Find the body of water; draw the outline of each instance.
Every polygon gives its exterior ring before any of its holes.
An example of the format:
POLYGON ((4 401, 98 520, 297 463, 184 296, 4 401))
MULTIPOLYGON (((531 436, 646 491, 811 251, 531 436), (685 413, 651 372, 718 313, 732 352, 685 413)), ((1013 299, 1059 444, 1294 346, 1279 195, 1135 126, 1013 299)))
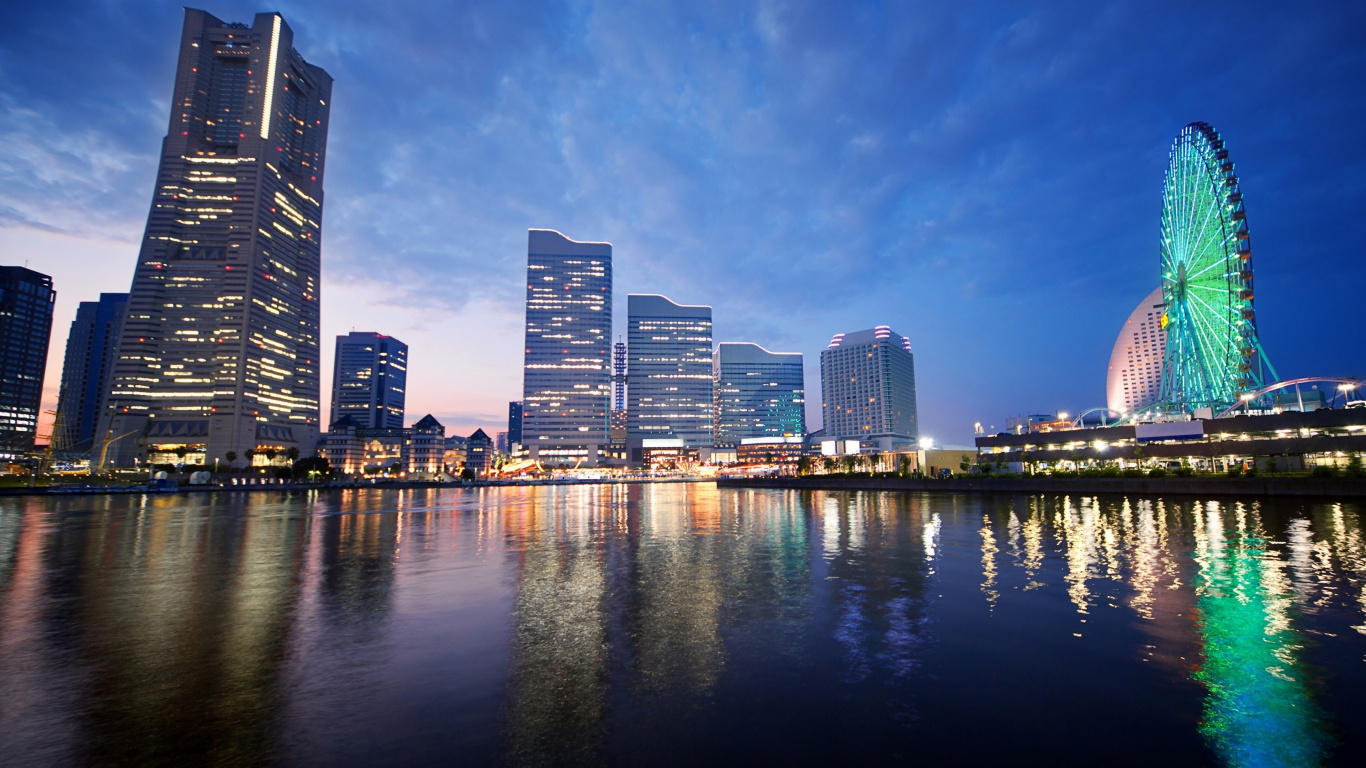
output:
POLYGON ((0 503, 0 762, 9 765, 292 765, 607 764, 611 765, 945 763, 1288 766, 1359 765, 1366 757, 1366 549, 1358 504, 1324 502, 721 490, 709 484, 2 499, 0 503))

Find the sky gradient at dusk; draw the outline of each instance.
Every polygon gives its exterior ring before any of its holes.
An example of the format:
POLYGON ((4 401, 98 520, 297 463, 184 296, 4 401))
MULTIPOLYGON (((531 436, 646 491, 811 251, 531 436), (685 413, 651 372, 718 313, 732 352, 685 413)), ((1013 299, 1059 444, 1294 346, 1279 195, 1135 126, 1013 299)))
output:
MULTIPOLYGON (((713 307, 716 338, 806 353, 809 424, 820 424, 819 354, 833 334, 885 324, 910 337, 916 360, 922 434, 966 444, 974 421, 1002 426, 1007 415, 1102 406, 1110 347, 1129 312, 1157 284, 1159 214, 1167 151, 1181 126, 1202 119, 1222 132, 1242 180, 1254 252, 1258 319, 1263 345, 1281 376, 1366 374, 1359 307, 1366 279, 1357 224, 1366 202, 1366 44, 1366 5, 1250 3, 664 3, 354 2, 198 5, 225 20, 249 22, 256 12, 279 10, 293 28, 301 55, 335 77, 323 231, 323 414, 326 419, 333 337, 354 328, 396 335, 411 345, 407 421, 432 413, 454 434, 504 429, 507 401, 520 398, 526 229, 552 227, 572 238, 613 242, 618 333, 625 331, 625 294, 640 291, 713 307)), ((129 287, 167 121, 182 10, 178 3, 49 3, 11 6, 0 32, 0 260, 52 274, 59 295, 44 407, 54 407, 66 334, 77 302, 129 287)))

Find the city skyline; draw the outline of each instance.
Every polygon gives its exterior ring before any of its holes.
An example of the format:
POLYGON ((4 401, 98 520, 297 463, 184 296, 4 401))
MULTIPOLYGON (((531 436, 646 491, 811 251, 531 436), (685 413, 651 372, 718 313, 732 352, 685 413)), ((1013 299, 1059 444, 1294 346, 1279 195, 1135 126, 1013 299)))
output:
MULTIPOLYGON (((1230 13, 1227 25, 1181 25, 1131 4, 1072 13, 1036 8, 848 14, 760 6, 731 12, 671 9, 659 14, 553 5, 542 9, 556 32, 515 30, 527 10, 472 6, 440 22, 401 6, 367 17, 341 5, 285 9, 303 57, 341 76, 329 163, 329 202, 344 212, 327 219, 320 338, 368 327, 408 339, 423 362, 410 384, 409 414, 433 413, 456 434, 501 428, 506 402, 519 396, 521 232, 539 226, 617 246, 616 302, 635 291, 689 297, 716 307, 715 337, 815 355, 832 332, 887 322, 909 335, 918 355, 922 432, 945 442, 965 442, 973 421, 1000 424, 1006 415, 1103 405, 1107 354, 1130 309, 1153 288, 1162 174, 1171 136, 1194 119, 1214 123, 1235 147, 1257 232, 1259 329, 1281 376, 1364 373, 1366 354, 1354 340, 1351 288, 1366 279, 1352 252, 1348 218, 1366 192, 1327 181, 1364 162, 1355 94, 1366 70, 1346 31, 1360 27, 1362 11, 1343 7, 1230 13), (1172 34, 1179 58, 1148 51, 1118 63, 1109 50, 1133 34, 1172 34), (1231 33, 1266 52, 1255 61, 1224 56, 1212 41, 1231 33), (465 44, 481 61, 412 66, 465 44), (703 31, 680 44, 642 49, 692 25, 703 31), (445 73, 450 83, 418 99, 415 84, 445 73), (453 326, 475 339, 457 349, 440 342, 453 326), (917 107, 887 107, 886 96, 904 88, 917 107), (627 92, 642 94, 630 109, 611 110, 627 92), (461 29, 454 42, 433 29, 461 29)), ((19 9, 0 43, 13 63, 0 82, 11 141, 1 156, 10 186, 0 201, 9 260, 52 275, 59 299, 50 348, 61 351, 77 303, 128 288, 165 124, 181 10, 149 4, 108 17, 106 9, 75 15, 57 5, 19 9), (52 87, 71 72, 69 61, 82 61, 82 93, 52 87), (93 42, 116 28, 131 44, 107 50, 93 42), (108 67, 84 64, 92 49, 108 67)), ((248 19, 266 7, 230 2, 206 9, 223 19, 248 19)), ((55 407, 61 355, 49 355, 43 408, 55 407)), ((808 402, 808 427, 820 427, 819 409, 808 402)), ((819 391, 810 365, 806 389, 819 391)))

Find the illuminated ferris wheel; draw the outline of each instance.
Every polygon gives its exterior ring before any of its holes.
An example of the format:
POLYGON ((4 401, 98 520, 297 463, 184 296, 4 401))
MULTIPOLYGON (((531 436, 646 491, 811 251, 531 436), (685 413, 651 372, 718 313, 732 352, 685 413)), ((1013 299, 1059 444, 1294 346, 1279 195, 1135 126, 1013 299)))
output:
POLYGON ((1228 151, 1218 133, 1206 123, 1198 122, 1185 126, 1173 144, 1165 181, 1161 222, 1161 260, 1162 288, 1166 309, 1161 321, 1167 339, 1160 394, 1161 403, 1187 411, 1204 407, 1223 408, 1276 380, 1276 374, 1265 358, 1257 334, 1253 298, 1253 276, 1247 224, 1242 195, 1228 151))

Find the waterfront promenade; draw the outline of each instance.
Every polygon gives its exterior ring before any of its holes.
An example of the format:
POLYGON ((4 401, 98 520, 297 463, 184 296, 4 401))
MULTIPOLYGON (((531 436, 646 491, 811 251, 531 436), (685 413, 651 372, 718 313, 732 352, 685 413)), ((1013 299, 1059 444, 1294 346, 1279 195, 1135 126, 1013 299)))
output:
POLYGON ((1304 477, 1282 478, 1179 478, 957 478, 940 480, 920 478, 826 476, 817 475, 800 477, 784 476, 745 478, 721 478, 716 481, 720 488, 747 488, 829 490, 863 490, 961 493, 1028 493, 1164 495, 1308 497, 1315 498, 1366 497, 1366 478, 1322 478, 1304 477))

